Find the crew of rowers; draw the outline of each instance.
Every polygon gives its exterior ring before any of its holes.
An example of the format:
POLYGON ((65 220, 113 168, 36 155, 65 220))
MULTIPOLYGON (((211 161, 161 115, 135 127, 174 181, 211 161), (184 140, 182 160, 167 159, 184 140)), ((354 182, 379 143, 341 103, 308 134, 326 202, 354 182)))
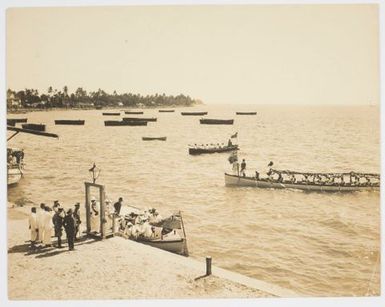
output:
MULTIPOLYGON (((333 174, 311 173, 303 173, 283 172, 272 169, 273 163, 271 160, 267 167, 266 173, 267 177, 261 178, 258 171, 255 172, 255 178, 258 180, 275 182, 280 183, 304 184, 325 185, 352 186, 375 186, 379 185, 379 177, 356 173, 342 174, 333 174), (348 181, 345 180, 348 175, 348 181), (375 181, 371 182, 373 178, 375 181)), ((241 176, 246 177, 246 161, 243 159, 239 169, 239 164, 236 158, 231 160, 232 156, 230 156, 229 161, 233 163, 233 171, 237 173, 241 176)))
POLYGON ((123 233, 125 237, 134 239, 138 239, 139 237, 147 239, 152 239, 161 238, 162 234, 162 227, 155 227, 164 220, 155 208, 149 208, 141 212, 131 212, 120 219, 120 228, 119 230, 123 233))
POLYGON ((22 150, 17 150, 9 148, 7 150, 7 163, 10 164, 19 164, 23 162, 24 155, 24 151, 22 150))

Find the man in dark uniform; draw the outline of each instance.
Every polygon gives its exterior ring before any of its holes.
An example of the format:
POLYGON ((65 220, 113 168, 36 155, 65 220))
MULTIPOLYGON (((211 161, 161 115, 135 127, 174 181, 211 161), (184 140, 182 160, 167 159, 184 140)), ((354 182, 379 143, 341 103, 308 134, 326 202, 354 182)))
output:
POLYGON ((63 222, 65 214, 64 216, 64 213, 63 208, 58 208, 58 210, 54 215, 52 219, 54 226, 55 237, 57 237, 57 246, 58 248, 62 248, 61 242, 63 222))
POLYGON ((75 249, 74 248, 75 228, 75 221, 73 217, 73 213, 72 209, 67 210, 67 214, 64 219, 64 226, 66 233, 69 249, 70 251, 75 249))
POLYGON ((240 172, 243 176, 244 178, 245 176, 246 164, 245 159, 243 159, 241 164, 241 168, 240 172))
POLYGON ((114 204, 115 214, 119 215, 120 213, 121 208, 123 200, 123 199, 121 196, 118 201, 119 202, 117 202, 114 204))

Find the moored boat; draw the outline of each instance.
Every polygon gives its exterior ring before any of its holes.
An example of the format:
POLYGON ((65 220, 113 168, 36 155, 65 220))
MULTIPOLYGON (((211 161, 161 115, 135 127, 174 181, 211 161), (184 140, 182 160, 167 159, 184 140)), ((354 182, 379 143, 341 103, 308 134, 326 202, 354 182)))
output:
POLYGON ((168 113, 175 112, 175 110, 169 109, 171 110, 164 109, 162 109, 157 112, 164 113, 168 113))
POLYGON ((181 112, 181 115, 186 116, 201 116, 206 115, 209 113, 207 112, 181 112))
POLYGON ((150 141, 155 140, 166 141, 167 139, 167 137, 142 137, 142 140, 145 141, 150 141))
POLYGON ((217 146, 209 146, 207 145, 206 147, 202 145, 198 146, 190 146, 189 149, 189 154, 192 155, 196 155, 208 153, 217 153, 234 151, 239 149, 238 145, 230 145, 225 146, 225 145, 220 146, 218 143, 217 146))
POLYGON ((142 121, 153 122, 157 121, 157 118, 148 118, 132 117, 125 117, 124 116, 123 121, 142 121))
POLYGON ((236 112, 236 115, 255 115, 258 113, 256 112, 236 112))
POLYGON ((141 111, 124 111, 125 114, 142 114, 145 112, 141 111))
POLYGON ((378 183, 355 185, 348 183, 343 184, 339 183, 319 183, 307 182, 301 181, 297 182, 272 180, 267 178, 261 179, 255 177, 234 175, 234 174, 225 173, 225 186, 234 186, 255 187, 259 188, 282 189, 297 189, 307 191, 330 192, 348 192, 368 190, 380 190, 380 185, 378 181, 378 183))
POLYGON ((200 119, 200 124, 218 125, 231 125, 235 122, 234 121, 233 119, 228 120, 218 119, 200 119))
POLYGON ((28 119, 26 118, 8 118, 7 121, 7 125, 14 126, 15 126, 16 123, 27 123, 28 119))
POLYGON ((86 120, 55 120, 55 125, 84 125, 85 121, 86 120))
POLYGON ((29 123, 27 124, 22 124, 22 128, 25 129, 37 131, 41 131, 42 132, 46 131, 46 125, 42 124, 37 124, 29 123))
POLYGON ((147 126, 147 121, 125 121, 121 120, 123 121, 104 121, 105 126, 147 126))
POLYGON ((102 115, 107 116, 119 116, 120 114, 120 112, 103 112, 102 115))

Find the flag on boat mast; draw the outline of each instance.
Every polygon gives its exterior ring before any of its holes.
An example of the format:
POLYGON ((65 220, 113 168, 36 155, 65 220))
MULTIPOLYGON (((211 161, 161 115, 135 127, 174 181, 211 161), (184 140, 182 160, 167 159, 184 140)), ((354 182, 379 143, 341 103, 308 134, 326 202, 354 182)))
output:
POLYGON ((237 138, 238 134, 238 132, 234 133, 236 134, 231 135, 231 138, 237 138))

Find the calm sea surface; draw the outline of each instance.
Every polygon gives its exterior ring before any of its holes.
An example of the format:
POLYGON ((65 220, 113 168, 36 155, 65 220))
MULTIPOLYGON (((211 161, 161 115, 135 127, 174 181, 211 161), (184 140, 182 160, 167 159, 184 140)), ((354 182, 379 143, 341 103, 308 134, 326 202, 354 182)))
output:
POLYGON ((196 156, 188 156, 188 144, 226 142, 231 134, 238 132, 239 158, 246 158, 248 171, 254 173, 255 169, 264 170, 271 159, 277 168, 304 171, 331 172, 347 171, 380 172, 380 116, 378 107, 272 107, 211 105, 191 108, 187 110, 204 110, 209 112, 208 118, 236 119, 233 126, 211 126, 199 124, 199 117, 180 116, 180 112, 188 109, 176 109, 176 113, 160 113, 156 110, 145 110, 144 117, 158 117, 158 122, 150 122, 147 127, 105 127, 103 121, 114 119, 103 115, 101 110, 35 112, 14 117, 28 117, 29 123, 47 123, 47 131, 60 134, 59 140, 22 134, 11 140, 9 146, 25 148, 25 176, 17 187, 9 189, 9 201, 45 203, 51 204, 58 198, 64 206, 71 206, 77 201, 84 201, 84 181, 90 180, 88 169, 95 163, 102 169, 98 182, 105 185, 107 194, 114 202, 121 195, 126 203, 140 207, 154 207, 165 213, 179 210, 183 212, 191 257, 200 259, 211 254, 214 264, 246 275, 292 289, 303 295, 320 296, 353 296, 376 295, 380 294, 380 192, 359 192, 348 194, 305 193, 300 191, 229 187, 224 186, 224 172, 230 169, 227 153, 196 156), (54 119, 86 119, 85 126, 54 126, 54 119), (142 142, 141 136, 167 136, 167 142, 142 142), (258 116, 236 116, 234 111, 258 111, 258 116))

